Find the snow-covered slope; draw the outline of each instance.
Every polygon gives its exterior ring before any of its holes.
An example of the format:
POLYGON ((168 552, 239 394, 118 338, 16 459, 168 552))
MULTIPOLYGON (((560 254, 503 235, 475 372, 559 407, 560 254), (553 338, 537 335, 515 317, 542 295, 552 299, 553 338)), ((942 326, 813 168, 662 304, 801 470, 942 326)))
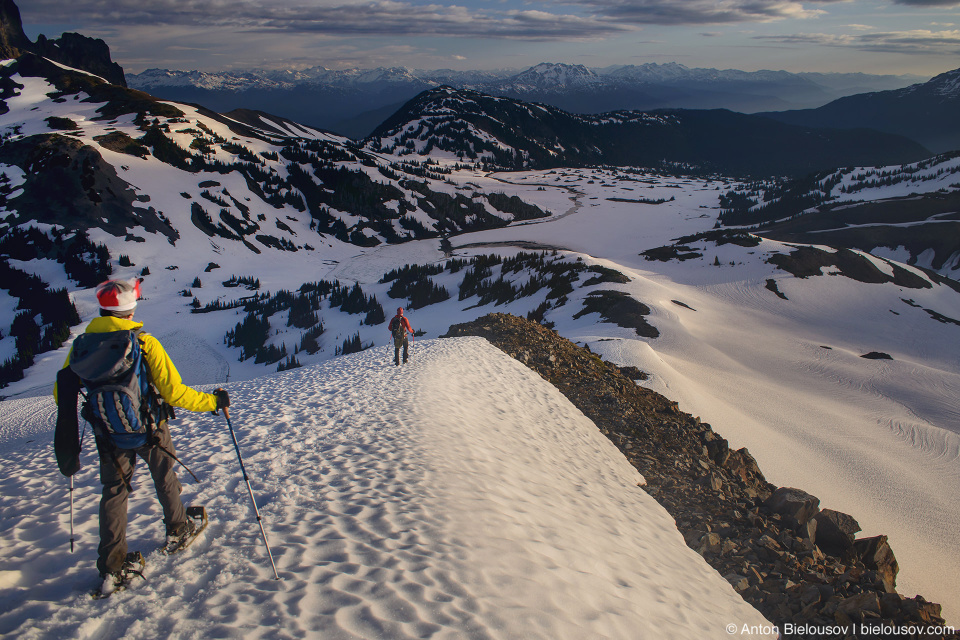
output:
POLYGON ((728 226, 740 225, 774 239, 792 242, 822 244, 858 249, 938 271, 955 279, 960 267, 960 153, 948 153, 905 165, 873 167, 851 167, 791 181, 763 181, 751 184, 740 184, 725 194, 721 221, 728 226))
POLYGON ((405 163, 361 151, 344 138, 252 111, 231 119, 194 106, 159 101, 143 94, 121 92, 84 73, 47 66, 37 70, 18 60, 4 66, 12 89, 3 99, 8 110, 0 116, 0 127, 5 143, 0 163, 0 205, 9 214, 4 221, 32 220, 55 224, 69 218, 71 227, 100 227, 114 235, 141 234, 145 225, 130 212, 119 222, 101 212, 122 196, 137 203, 124 203, 127 209, 141 209, 163 221, 171 239, 202 236, 221 244, 240 243, 255 252, 271 249, 311 251, 329 235, 353 244, 371 245, 437 235, 467 226, 503 225, 515 215, 497 208, 485 196, 458 197, 435 168, 421 166, 422 160, 405 163), (34 170, 48 163, 65 169, 60 183, 71 177, 78 185, 57 199, 65 184, 47 185, 41 181, 51 173, 22 170, 40 156, 34 170), (103 173, 114 173, 109 190, 99 184, 103 173))
MULTIPOLYGON (((550 384, 478 337, 425 342, 417 347, 412 363, 401 370, 383 366, 391 355, 382 347, 313 367, 230 385, 234 423, 282 581, 274 581, 223 418, 183 413, 173 433, 179 454, 202 480, 185 488, 186 502, 206 505, 212 521, 204 536, 181 557, 147 556, 147 581, 106 601, 91 601, 86 593, 95 581, 98 484, 94 454, 88 449, 76 485, 77 552, 70 555, 66 485, 53 460, 45 399, 32 399, 31 416, 4 412, 0 428, 0 503, 6 524, 0 531, 0 590, 3 594, 0 633, 22 638, 291 637, 335 639, 345 638, 665 638, 722 637, 728 625, 763 626, 769 624, 685 543, 668 514, 638 486, 642 478, 603 435, 550 384), (26 422, 35 433, 31 443, 11 438, 26 422)), ((130 507, 130 545, 148 551, 161 543, 160 511, 142 469, 130 507)))

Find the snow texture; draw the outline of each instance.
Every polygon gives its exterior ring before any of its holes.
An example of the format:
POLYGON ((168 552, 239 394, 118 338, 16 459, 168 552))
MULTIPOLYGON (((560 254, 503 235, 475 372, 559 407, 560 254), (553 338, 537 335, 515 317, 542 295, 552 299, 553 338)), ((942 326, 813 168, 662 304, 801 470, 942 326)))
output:
MULTIPOLYGON (((382 347, 307 368, 226 386, 232 395, 232 419, 282 580, 275 581, 223 418, 183 412, 173 431, 179 454, 202 480, 185 486, 185 503, 206 504, 211 521, 204 535, 181 556, 147 555, 146 581, 109 599, 95 602, 86 595, 96 582, 98 480, 96 457, 88 433, 83 468, 76 479, 76 553, 70 555, 67 482, 57 471, 49 441, 49 411, 29 412, 30 404, 50 408, 46 398, 23 401, 0 422, 0 504, 6 524, 0 532, 0 634, 18 638, 294 637, 321 638, 688 638, 722 636, 728 624, 763 626, 767 622, 683 541, 668 513, 638 486, 643 479, 584 415, 551 385, 480 338, 460 338, 418 344, 411 363, 400 369, 387 365, 392 354, 382 347), (11 444, 24 423, 37 426, 38 439, 11 444)), ((162 545, 161 514, 145 469, 139 469, 130 506, 130 545, 148 552, 162 545)))

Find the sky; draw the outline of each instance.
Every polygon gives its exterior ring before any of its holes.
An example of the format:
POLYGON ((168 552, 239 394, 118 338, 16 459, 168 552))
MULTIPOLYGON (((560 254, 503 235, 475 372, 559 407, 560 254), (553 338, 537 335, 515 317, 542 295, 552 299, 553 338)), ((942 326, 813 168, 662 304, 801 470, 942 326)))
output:
POLYGON ((726 68, 747 70, 781 69, 793 72, 856 72, 931 76, 960 67, 960 0, 464 0, 458 3, 435 3, 417 0, 190 0, 72 0, 67 18, 63 0, 21 0, 20 7, 27 35, 55 37, 66 30, 104 39, 125 71, 135 73, 151 68, 210 71, 234 69, 327 67, 332 69, 402 66, 425 69, 523 69, 541 62, 558 62, 600 68, 613 65, 678 62, 689 67, 726 68))

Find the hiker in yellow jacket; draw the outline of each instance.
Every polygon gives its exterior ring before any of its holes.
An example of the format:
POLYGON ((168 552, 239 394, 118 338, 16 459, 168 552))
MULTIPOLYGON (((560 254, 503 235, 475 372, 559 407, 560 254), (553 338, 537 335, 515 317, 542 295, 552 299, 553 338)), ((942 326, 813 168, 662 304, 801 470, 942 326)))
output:
MULTIPOLYGON (((137 568, 128 566, 126 535, 128 495, 137 457, 143 458, 150 470, 163 511, 168 542, 191 535, 194 526, 180 498, 181 486, 175 470, 176 455, 167 423, 167 416, 172 417, 172 411, 162 409, 152 432, 152 440, 135 448, 119 448, 106 434, 98 433, 96 439, 100 460, 100 477, 103 488, 100 506, 100 541, 97 567, 103 580, 99 595, 106 596, 125 584, 128 570, 137 568)), ((214 394, 199 392, 183 384, 181 377, 162 345, 151 335, 142 332, 138 335, 142 357, 151 383, 164 403, 192 411, 214 411, 229 404, 226 390, 218 389, 214 394)), ((87 327, 85 333, 101 334, 139 329, 144 325, 132 319, 140 293, 140 280, 108 280, 97 287, 96 293, 100 307, 100 317, 94 318, 87 327)), ((76 395, 60 404, 67 389, 58 389, 60 378, 53 389, 60 412, 73 411, 75 421, 76 395)), ((72 349, 64 365, 65 370, 71 363, 72 349)))

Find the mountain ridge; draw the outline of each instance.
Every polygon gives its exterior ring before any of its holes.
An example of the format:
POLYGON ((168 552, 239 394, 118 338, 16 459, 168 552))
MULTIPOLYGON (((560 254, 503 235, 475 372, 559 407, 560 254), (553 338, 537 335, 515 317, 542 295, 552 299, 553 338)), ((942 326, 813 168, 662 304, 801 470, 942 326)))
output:
POLYGON ((685 110, 619 111, 590 116, 570 113, 556 107, 443 86, 422 92, 374 130, 367 142, 368 150, 400 154, 429 154, 432 149, 451 153, 465 160, 490 162, 495 166, 519 169, 600 164, 655 167, 676 166, 704 173, 801 175, 831 167, 868 164, 886 164, 919 159, 930 155, 923 147, 903 137, 887 137, 867 130, 837 131, 783 125, 775 120, 723 110, 685 110))
POLYGON ((115 85, 126 87, 127 83, 122 67, 118 64, 112 61, 109 48, 103 40, 92 38, 75 33, 64 33, 60 38, 51 40, 40 34, 36 43, 30 41, 23 29, 20 12, 13 0, 0 0, 0 59, 18 58, 22 54, 28 52, 68 66, 79 68, 100 76, 115 85))
POLYGON ((861 94, 841 98, 816 109, 762 114, 785 123, 838 128, 867 127, 881 131, 905 136, 917 141, 938 154, 960 149, 960 68, 941 74, 924 83, 919 83, 900 89, 861 94))
POLYGON ((832 78, 830 85, 852 82, 908 85, 916 83, 919 77, 885 75, 772 71, 766 70, 749 72, 735 69, 691 68, 678 63, 648 63, 641 65, 617 65, 605 68, 597 68, 553 62, 543 62, 523 70, 471 70, 461 71, 445 69, 431 70, 400 67, 357 68, 338 70, 316 67, 300 70, 255 69, 232 71, 186 71, 155 68, 127 74, 132 86, 140 87, 177 86, 196 86, 209 89, 224 88, 239 91, 252 88, 274 87, 282 84, 286 89, 299 84, 327 84, 340 86, 387 81, 407 81, 418 80, 436 85, 443 84, 480 91, 498 82, 511 84, 533 79, 540 88, 580 78, 589 79, 590 84, 609 82, 631 82, 653 84, 675 82, 764 81, 807 79, 808 86, 832 78))

